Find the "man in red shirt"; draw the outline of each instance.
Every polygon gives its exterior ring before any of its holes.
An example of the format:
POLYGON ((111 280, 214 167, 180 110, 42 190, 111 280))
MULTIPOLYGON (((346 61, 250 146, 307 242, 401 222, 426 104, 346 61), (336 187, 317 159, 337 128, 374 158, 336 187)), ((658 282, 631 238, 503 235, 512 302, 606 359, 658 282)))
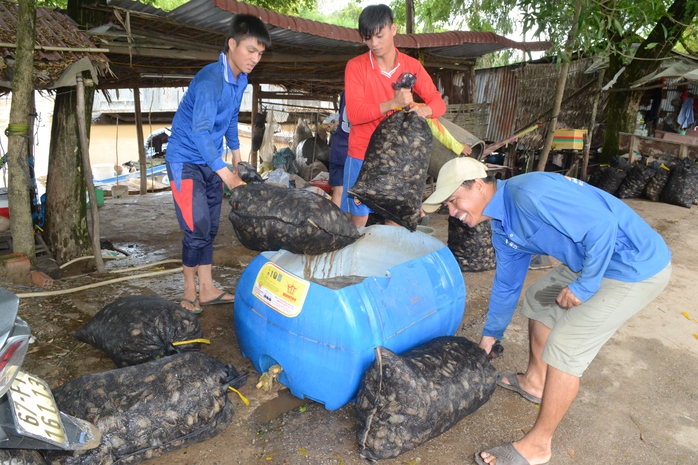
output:
POLYGON ((398 109, 409 107, 411 111, 425 118, 438 118, 445 113, 446 105, 431 78, 419 61, 398 51, 393 43, 396 30, 391 9, 385 4, 367 6, 360 14, 358 30, 370 51, 349 61, 345 70, 345 92, 347 116, 352 126, 349 136, 349 145, 344 174, 344 189, 342 204, 350 212, 353 222, 357 227, 365 226, 371 210, 352 195, 346 193, 356 182, 372 134, 382 119, 390 113, 398 109), (396 90, 392 86, 404 72, 416 75, 414 90, 424 101, 426 105, 413 105, 412 90, 403 88, 396 90))

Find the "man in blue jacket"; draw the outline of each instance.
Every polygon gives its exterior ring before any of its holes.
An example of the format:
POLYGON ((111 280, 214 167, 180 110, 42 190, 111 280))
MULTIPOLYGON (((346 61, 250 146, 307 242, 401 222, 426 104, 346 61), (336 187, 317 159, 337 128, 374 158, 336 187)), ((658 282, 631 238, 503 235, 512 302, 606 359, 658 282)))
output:
POLYGON ((502 182, 487 176, 485 165, 471 158, 459 157, 446 163, 439 172, 436 189, 423 205, 424 211, 433 212, 445 203, 450 214, 472 227, 485 220, 491 220, 492 240, 497 260, 488 313, 479 347, 489 353, 510 322, 519 299, 532 255, 537 254, 550 255, 562 263, 529 287, 524 296, 521 313, 529 319, 529 361, 527 371, 522 374, 504 372, 497 381, 500 386, 517 392, 528 400, 541 405, 538 417, 532 429, 520 440, 477 453, 474 460, 480 464, 515 465, 547 464, 550 459, 553 433, 577 395, 582 374, 604 344, 622 324, 656 298, 667 285, 671 274, 671 253, 661 236, 621 200, 579 180, 552 173, 538 172, 520 175, 502 182))
POLYGON ((247 76, 260 60, 264 51, 272 42, 263 22, 253 15, 234 15, 219 62, 207 65, 194 77, 174 117, 166 155, 166 163, 179 224, 184 234, 182 252, 184 283, 184 294, 180 305, 195 313, 201 313, 201 305, 233 302, 234 295, 215 287, 212 277, 213 243, 218 231, 223 193, 223 182, 231 190, 243 183, 235 171, 230 171, 223 159, 223 136, 232 154, 234 168, 241 160, 238 133, 238 116, 242 99, 247 83, 247 76), (199 287, 197 296, 197 279, 199 287))

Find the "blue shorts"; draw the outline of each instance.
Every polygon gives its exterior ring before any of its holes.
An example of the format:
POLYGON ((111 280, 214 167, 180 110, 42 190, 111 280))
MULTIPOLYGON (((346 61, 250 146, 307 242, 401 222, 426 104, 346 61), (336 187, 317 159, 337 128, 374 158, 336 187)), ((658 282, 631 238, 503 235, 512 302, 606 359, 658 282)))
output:
POLYGON ((182 242, 182 262, 184 266, 193 267, 212 264, 213 258, 213 243, 218 232, 223 194, 223 183, 220 177, 208 166, 188 163, 171 163, 166 161, 167 172, 169 177, 177 216, 180 228, 185 233, 182 242))
POLYGON ((347 192, 356 182, 360 171, 364 161, 348 156, 344 166, 344 187, 341 202, 341 209, 350 213, 354 216, 368 216, 373 211, 359 200, 347 192))
POLYGON ((343 186, 344 170, 344 164, 336 164, 331 161, 329 163, 329 185, 335 187, 339 186, 343 186))

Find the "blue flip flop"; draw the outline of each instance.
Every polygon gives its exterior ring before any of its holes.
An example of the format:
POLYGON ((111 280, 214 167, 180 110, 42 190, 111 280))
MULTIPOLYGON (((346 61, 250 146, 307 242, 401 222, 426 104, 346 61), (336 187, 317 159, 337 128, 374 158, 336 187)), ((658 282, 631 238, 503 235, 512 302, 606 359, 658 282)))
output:
POLYGON ((212 300, 210 301, 204 302, 200 302, 200 305, 212 305, 229 304, 233 304, 234 301, 234 294, 230 293, 231 292, 224 291, 218 296, 212 300), (222 299, 227 295, 232 295, 233 299, 227 300, 222 299))
MULTIPOLYGON (((184 298, 182 298, 182 302, 185 302, 192 305, 192 306, 196 307, 199 299, 198 298, 198 297, 193 300, 194 301, 184 298)), ((199 307, 199 309, 191 310, 187 309, 183 307, 183 308, 193 314, 197 315, 202 313, 203 312, 203 308, 199 307)))

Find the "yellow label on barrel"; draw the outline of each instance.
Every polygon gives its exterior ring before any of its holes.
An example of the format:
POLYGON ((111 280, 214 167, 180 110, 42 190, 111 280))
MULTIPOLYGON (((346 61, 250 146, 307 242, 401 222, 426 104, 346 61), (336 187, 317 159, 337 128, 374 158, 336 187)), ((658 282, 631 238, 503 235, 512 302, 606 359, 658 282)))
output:
POLYGON ((254 296, 259 299, 274 310, 288 317, 296 317, 301 311, 310 286, 310 282, 302 279, 277 266, 273 263, 267 262, 261 268, 256 278, 252 292, 254 296))

